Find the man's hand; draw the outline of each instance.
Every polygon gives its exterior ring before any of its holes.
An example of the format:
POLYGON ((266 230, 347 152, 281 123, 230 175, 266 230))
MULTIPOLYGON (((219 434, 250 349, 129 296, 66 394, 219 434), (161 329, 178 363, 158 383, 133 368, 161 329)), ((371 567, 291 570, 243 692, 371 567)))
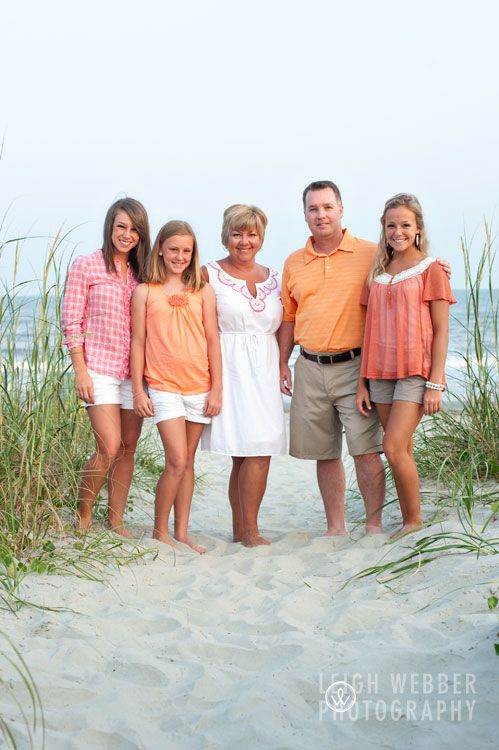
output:
POLYGON ((449 262, 445 259, 440 258, 436 258, 437 261, 440 265, 447 275, 450 280, 451 277, 451 267, 449 262))
POLYGON ((283 394, 288 396, 292 396, 292 375, 288 363, 295 344, 294 337, 294 321, 282 321, 277 333, 277 339, 279 348, 280 376, 280 389, 283 394))
POLYGON ((280 364, 280 389, 283 394, 288 396, 292 396, 292 378, 291 371, 287 363, 282 363, 284 364, 280 364))

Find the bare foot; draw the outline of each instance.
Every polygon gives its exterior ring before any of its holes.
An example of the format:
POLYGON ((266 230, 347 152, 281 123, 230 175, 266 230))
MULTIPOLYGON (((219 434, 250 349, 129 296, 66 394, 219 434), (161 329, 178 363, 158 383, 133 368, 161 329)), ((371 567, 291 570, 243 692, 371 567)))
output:
POLYGON ((335 536, 346 536, 348 533, 345 527, 341 527, 333 527, 329 529, 325 532, 324 536, 328 537, 335 536))
POLYGON ((235 523, 233 523, 233 542, 235 543, 239 543, 241 542, 244 535, 244 531, 243 528, 241 528, 239 524, 235 523))
POLYGON ((92 526, 92 516, 83 516, 77 513, 75 519, 75 528, 77 531, 86 532, 90 530, 92 526))
POLYGON ((179 542, 183 543, 191 548, 196 552, 200 554, 203 554, 207 552, 207 549, 197 544, 189 537, 181 538, 175 535, 175 539, 179 542))
POLYGON ((156 540, 160 541, 165 544, 172 546, 174 549, 178 549, 171 538, 167 532, 160 532, 155 530, 153 533, 152 538, 156 540))
POLYGON ((408 523, 404 524, 401 528, 389 537, 388 543, 393 542, 407 535, 418 531, 423 528, 422 522, 415 522, 413 523, 408 523))
POLYGON ((272 543, 257 533, 255 534, 250 534, 244 535, 241 539, 241 543, 246 547, 253 547, 263 545, 269 545, 272 543))
POLYGON ((381 524, 377 525, 371 524, 366 524, 365 529, 366 536, 367 535, 379 534, 383 533, 383 529, 381 524))
POLYGON ((122 537, 130 539, 132 538, 132 534, 124 527, 123 523, 120 524, 115 526, 108 525, 109 530, 118 535, 122 537))

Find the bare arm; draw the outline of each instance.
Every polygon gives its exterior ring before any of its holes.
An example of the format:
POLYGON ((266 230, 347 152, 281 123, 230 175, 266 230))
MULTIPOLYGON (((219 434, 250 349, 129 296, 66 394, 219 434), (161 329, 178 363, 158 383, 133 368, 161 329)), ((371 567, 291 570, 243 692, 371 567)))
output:
MULTIPOLYGON (((449 302, 445 300, 435 300, 430 302, 430 311, 433 329, 433 338, 431 360, 431 369, 429 381, 433 383, 440 384, 444 384, 445 362, 447 354, 448 344, 449 310, 449 302)), ((442 399, 442 392, 437 390, 425 389, 424 408, 424 415, 430 415, 440 411, 442 399)))
POLYGON ((213 288, 208 284, 203 287, 202 293, 203 297, 203 324, 206 338, 211 382, 211 388, 206 401, 205 410, 205 416, 210 417, 218 415, 222 407, 222 362, 221 351, 216 310, 216 297, 213 288))
POLYGON ((277 337, 280 355, 280 388, 282 393, 289 396, 292 396, 292 375, 288 364, 290 356, 295 344, 294 337, 295 321, 282 321, 277 333, 277 337))
POLYGON ((143 417, 148 417, 153 416, 153 411, 151 401, 144 391, 143 382, 145 359, 146 317, 146 304, 148 292, 148 288, 147 284, 140 284, 136 288, 133 294, 132 301, 132 308, 131 325, 132 329, 131 352, 131 372, 134 410, 137 415, 143 417))
POLYGON ((87 260, 84 256, 76 259, 69 270, 62 307, 62 325, 64 341, 69 350, 75 374, 75 387, 78 397, 90 404, 94 404, 94 386, 88 371, 84 356, 84 348, 82 344, 84 340, 84 318, 89 289, 89 283, 87 275, 87 260))
POLYGON ((368 417, 372 409, 372 405, 370 401, 369 393, 368 388, 368 381, 366 377, 359 376, 358 387, 357 385, 356 403, 357 409, 361 414, 368 417))
POLYGON ((83 348, 74 348, 70 350, 70 354, 75 374, 75 386, 76 392, 79 398, 90 404, 94 404, 94 389, 93 382, 87 368, 84 357, 83 348))

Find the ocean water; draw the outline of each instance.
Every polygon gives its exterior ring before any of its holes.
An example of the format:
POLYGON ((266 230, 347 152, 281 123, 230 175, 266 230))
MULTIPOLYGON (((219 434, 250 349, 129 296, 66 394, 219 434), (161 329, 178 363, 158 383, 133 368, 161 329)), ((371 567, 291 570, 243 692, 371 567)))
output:
MULTIPOLYGON (((461 289, 453 290, 457 300, 456 304, 451 306, 450 311, 449 334, 449 345, 446 363, 446 374, 448 391, 445 395, 447 402, 453 402, 458 397, 463 396, 465 391, 465 383, 466 363, 465 356, 467 352, 468 330, 474 331, 474 320, 467 321, 466 289, 461 289)), ((484 343, 492 355, 496 352, 495 343, 493 339, 493 331, 490 322, 491 306, 488 291, 483 289, 480 296, 480 304, 478 312, 479 328, 484 337, 484 343)), ((295 362, 299 354, 299 349, 295 346, 290 359, 290 366, 293 373, 295 362)), ((494 291, 494 305, 496 309, 499 299, 499 289, 494 291)), ((491 355, 491 365, 495 358, 491 355)), ((475 353, 470 350, 470 357, 475 353)), ((495 359, 496 368, 498 363, 495 359)))
MULTIPOLYGON (((448 383, 449 399, 454 395, 461 396, 464 391, 464 376, 466 369, 465 355, 467 350, 468 328, 474 330, 474 321, 467 322, 466 290, 453 290, 458 302, 450 308, 450 325, 449 346, 446 369, 448 383)), ((17 297, 16 302, 16 314, 18 318, 18 324, 15 342, 9 342, 14 345, 16 361, 20 364, 28 357, 32 340, 33 320, 38 314, 38 299, 33 297, 17 297)), ((478 314, 479 326, 484 338, 485 345, 493 355, 496 351, 490 319, 491 308, 488 291, 484 289, 481 293, 478 314)), ((2 356, 6 356, 8 345, 6 338, 4 325, 8 312, 4 310, 1 330, 2 338, 1 342, 2 356)), ((48 323, 53 325, 53 332, 54 338, 59 334, 55 324, 54 308, 49 304, 46 317, 48 323)), ((289 361, 292 371, 299 352, 296 346, 289 361)), ((499 290, 494 290, 494 306, 496 309, 499 298, 499 290)), ((491 364, 495 363, 492 356, 491 364)))

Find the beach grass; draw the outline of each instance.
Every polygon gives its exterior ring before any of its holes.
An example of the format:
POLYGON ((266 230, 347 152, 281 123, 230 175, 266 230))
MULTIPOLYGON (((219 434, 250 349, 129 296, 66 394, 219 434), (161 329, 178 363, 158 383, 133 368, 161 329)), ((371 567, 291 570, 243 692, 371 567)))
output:
POLYGON ((484 223, 484 235, 480 251, 475 260, 471 243, 464 236, 461 245, 466 277, 466 298, 465 349, 461 354, 464 366, 460 394, 452 394, 453 403, 433 418, 424 420, 415 435, 415 457, 421 476, 434 480, 434 499, 438 508, 453 507, 456 511, 462 529, 429 534, 411 544, 404 540, 406 552, 402 555, 398 554, 399 547, 390 548, 379 564, 360 571, 348 580, 354 580, 374 575, 380 583, 387 583, 406 574, 415 572, 439 557, 459 554, 494 555, 499 553, 499 537, 490 534, 491 525, 499 516, 499 362, 498 293, 493 284, 496 255, 495 239, 488 223, 484 223))
MULTIPOLYGON (((29 284, 17 282, 17 274, 26 240, 11 241, 0 244, 0 257, 7 252, 15 253, 13 277, 0 291, 0 602, 13 604, 20 583, 27 574, 69 571, 79 575, 95 576, 97 565, 121 564, 150 553, 107 531, 81 539, 72 529, 80 473, 93 444, 89 423, 83 408, 76 398, 70 362, 62 347, 61 324, 61 307, 64 288, 64 271, 68 261, 63 252, 64 236, 57 236, 49 246, 41 280, 29 284)), ((140 471, 147 472, 147 465, 139 462, 140 471)))
MULTIPOLYGON (((495 243, 489 225, 485 223, 483 246, 473 269, 471 245, 464 237, 462 241, 462 252, 466 276, 466 349, 461 354, 464 366, 460 393, 450 394, 454 406, 445 409, 433 419, 424 421, 416 436, 415 448, 418 467, 422 476, 434 476, 447 491, 449 496, 461 500, 471 512, 477 494, 476 489, 484 480, 499 480, 499 304, 497 291, 493 285, 496 252, 495 243)), ((490 493, 485 493, 484 498, 491 497, 490 493)))
POLYGON ((0 713, 0 737, 3 737, 4 746, 11 750, 17 750, 19 746, 16 739, 16 735, 22 726, 21 732, 24 736, 23 746, 45 748, 45 725, 42 701, 35 682, 29 667, 19 651, 5 633, 0 632, 0 684, 3 701, 7 699, 10 704, 8 718, 0 713), (9 672, 8 677, 4 671, 4 665, 9 672), (13 674, 16 678, 16 685, 12 678, 13 674))

